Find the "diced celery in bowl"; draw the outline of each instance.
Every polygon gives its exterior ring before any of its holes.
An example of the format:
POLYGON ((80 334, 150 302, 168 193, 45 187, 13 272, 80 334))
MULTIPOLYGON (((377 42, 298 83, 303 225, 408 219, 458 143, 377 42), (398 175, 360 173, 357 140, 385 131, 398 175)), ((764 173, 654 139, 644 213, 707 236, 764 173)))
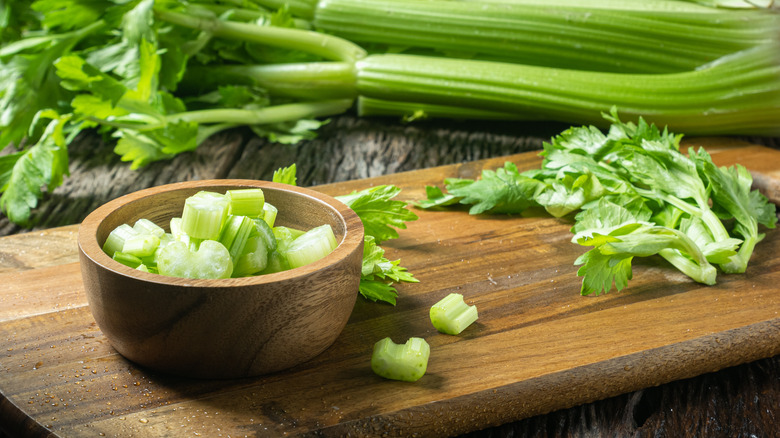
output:
POLYGON ((209 191, 200 191, 186 199, 181 216, 172 218, 166 230, 148 219, 142 218, 134 224, 122 224, 111 231, 102 249, 115 260, 133 268, 162 275, 198 279, 214 279, 243 277, 278 272, 303 266, 324 258, 339 245, 330 224, 325 224, 305 230, 275 225, 278 208, 266 202, 262 188, 228 190, 225 194, 209 191))

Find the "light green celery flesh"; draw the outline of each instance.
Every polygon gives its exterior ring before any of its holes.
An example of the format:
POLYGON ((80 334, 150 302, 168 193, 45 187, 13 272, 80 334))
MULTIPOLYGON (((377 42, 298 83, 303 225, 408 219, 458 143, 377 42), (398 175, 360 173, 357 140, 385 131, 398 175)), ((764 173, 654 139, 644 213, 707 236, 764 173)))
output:
POLYGON ((275 221, 278 214, 278 209, 271 204, 265 202, 264 207, 263 219, 270 227, 274 227, 275 221))
POLYGON ((430 318, 433 325, 440 332, 453 335, 457 335, 478 319, 477 307, 466 305, 461 294, 452 293, 432 306, 430 310, 430 318))
POLYGON ((420 48, 469 57, 473 55, 519 63, 593 70, 628 72, 665 72, 689 70, 724 55, 768 41, 780 21, 777 16, 761 11, 724 11, 698 7, 688 7, 670 10, 660 8, 641 8, 634 10, 618 7, 591 8, 570 3, 565 5, 504 2, 457 2, 442 0, 323 0, 319 4, 313 21, 315 28, 362 44, 385 44, 397 47, 420 48))
POLYGON ((228 250, 233 260, 237 260, 240 255, 243 251, 251 232, 255 226, 254 222, 248 216, 234 216, 227 217, 226 222, 222 228, 219 240, 228 250))
POLYGON ((247 189, 229 190, 225 193, 229 201, 229 214, 237 216, 242 216, 257 217, 262 215, 265 198, 262 189, 247 189))
POLYGON ((227 216, 228 202, 224 195, 204 192, 200 192, 186 199, 181 219, 181 230, 192 238, 214 240, 218 239, 223 223, 227 216))
POLYGON ((127 224, 120 225, 110 232, 103 246, 103 251, 107 253, 109 256, 113 256, 117 252, 121 252, 126 240, 131 237, 140 234, 134 228, 127 224))
POLYGON ((147 219, 140 219, 133 225, 133 229, 137 231, 140 234, 151 234, 156 236, 159 238, 165 234, 165 230, 157 225, 153 222, 147 219))
POLYGON ((142 262, 140 258, 133 255, 121 252, 115 252, 111 258, 116 261, 129 267, 134 268, 138 267, 142 262))
POLYGON ((624 74, 578 71, 494 62, 447 59, 408 55, 372 55, 358 62, 358 90, 360 95, 374 99, 414 102, 514 113, 538 119, 555 120, 573 124, 607 125, 601 114, 606 113, 615 105, 625 120, 642 116, 649 122, 688 134, 725 134, 780 135, 780 57, 780 42, 734 55, 695 71, 665 74, 624 74))
POLYGON ((264 270, 268 264, 268 249, 260 236, 255 236, 248 239, 243 252, 237 259, 232 276, 236 277, 252 275, 264 270))
POLYGON ((138 234, 140 235, 133 236, 125 240, 122 250, 123 253, 129 254, 138 257, 147 257, 153 255, 160 243, 160 239, 156 236, 151 234, 138 234))
POLYGON ((371 359, 371 368, 378 375, 388 379, 412 382, 419 380, 426 373, 430 350, 430 346, 423 338, 410 337, 405 344, 396 344, 388 337, 375 343, 371 359))
POLYGON ((757 243, 760 241, 756 236, 750 236, 743 241, 736 255, 732 256, 729 262, 725 264, 719 265, 725 273, 744 273, 757 243))
POLYGON ((286 256, 291 268, 303 266, 323 258, 332 252, 337 247, 337 242, 333 233, 332 228, 328 225, 324 225, 313 228, 295 239, 287 248, 283 255, 286 256))
POLYGON ((268 224, 264 218, 260 219, 254 219, 255 224, 255 228, 252 232, 262 238, 263 244, 267 247, 268 251, 275 251, 277 248, 277 241, 272 228, 268 224))
POLYGON ((683 273, 695 281, 707 285, 714 285, 716 281, 717 272, 714 266, 709 264, 701 265, 697 264, 684 256, 674 249, 663 249, 657 253, 683 273))

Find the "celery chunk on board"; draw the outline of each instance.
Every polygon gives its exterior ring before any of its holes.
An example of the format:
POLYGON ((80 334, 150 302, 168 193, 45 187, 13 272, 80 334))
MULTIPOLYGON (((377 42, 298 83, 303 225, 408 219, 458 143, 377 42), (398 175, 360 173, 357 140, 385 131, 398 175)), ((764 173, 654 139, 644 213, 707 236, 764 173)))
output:
POLYGON ((430 310, 430 318, 433 325, 439 332, 452 335, 459 334, 479 318, 476 306, 470 306, 466 304, 462 294, 452 293, 447 296, 432 306, 430 310))
POLYGON ((418 380, 425 374, 430 354, 430 346, 424 339, 416 337, 409 338, 404 344, 397 344, 387 337, 375 343, 371 359, 371 369, 378 375, 387 379, 414 382, 418 380))

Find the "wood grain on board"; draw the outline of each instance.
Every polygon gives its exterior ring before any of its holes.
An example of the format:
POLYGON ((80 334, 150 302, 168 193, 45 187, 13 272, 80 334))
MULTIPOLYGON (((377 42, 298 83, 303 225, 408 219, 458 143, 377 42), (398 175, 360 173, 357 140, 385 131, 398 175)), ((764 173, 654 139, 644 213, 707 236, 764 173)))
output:
MULTIPOLYGON (((348 325, 331 348, 302 366, 259 378, 222 381, 185 379, 149 372, 120 357, 104 338, 86 305, 75 248, 76 225, 45 231, 55 238, 22 234, 0 238, 0 339, 4 339, 0 372, 0 416, 33 435, 78 436, 202 436, 357 435, 446 436, 462 434, 780 354, 780 232, 768 230, 744 275, 720 275, 715 286, 698 285, 655 258, 635 262, 634 279, 623 292, 589 297, 579 296, 579 281, 573 261, 584 249, 570 243, 569 222, 544 216, 470 216, 463 211, 416 211, 420 218, 385 246, 389 259, 400 258, 421 283, 400 285, 397 307, 358 300, 348 325), (387 335, 399 342, 411 336, 424 337, 432 347, 427 374, 416 383, 385 381, 372 373, 368 364, 373 343, 387 335), (469 304, 477 304, 481 319, 457 337, 437 333, 428 320, 428 307, 450 292, 462 293, 469 304), (49 248, 30 250, 33 239, 43 239, 49 248)), ((509 159, 525 170, 539 165, 535 152, 316 187, 332 196, 378 184, 397 184, 406 200, 421 199, 425 184, 440 184, 444 177, 476 177, 483 168, 495 168, 509 159)), ((713 158, 722 165, 740 162, 753 172, 758 186, 770 196, 777 189, 780 151, 728 143, 713 149, 713 158)))

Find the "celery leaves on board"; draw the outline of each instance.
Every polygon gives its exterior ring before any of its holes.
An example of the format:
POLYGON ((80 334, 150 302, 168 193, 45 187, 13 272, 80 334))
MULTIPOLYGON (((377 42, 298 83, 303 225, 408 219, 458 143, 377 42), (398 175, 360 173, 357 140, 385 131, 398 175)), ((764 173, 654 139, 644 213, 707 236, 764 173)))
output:
POLYGON ((401 188, 391 185, 381 185, 360 191, 355 191, 349 194, 336 196, 338 200, 344 203, 356 212, 363 223, 366 235, 372 236, 380 244, 386 240, 398 238, 398 232, 393 228, 406 229, 406 222, 418 219, 417 215, 407 208, 407 202, 393 199, 401 192, 401 188))
MULTIPOLYGON (((374 302, 379 301, 395 305, 398 294, 394 284, 403 282, 414 283, 419 281, 404 267, 400 266, 400 260, 392 261, 385 257, 385 250, 379 246, 381 242, 399 237, 397 230, 393 228, 406 229, 406 222, 418 219, 417 215, 407 208, 408 202, 393 199, 401 192, 400 188, 390 185, 382 185, 335 197, 353 210, 357 214, 364 226, 364 243, 359 292, 364 298, 374 302)), ((296 163, 276 170, 273 175, 272 182, 297 186, 296 163)))
POLYGON ((520 213, 531 207, 543 207, 551 216, 572 219, 572 243, 593 247, 577 259, 578 275, 583 277, 581 295, 598 294, 625 288, 632 277, 631 262, 636 257, 660 256, 695 281, 709 285, 716 283, 717 265, 725 273, 744 273, 756 245, 764 236, 758 227, 775 228, 777 221, 776 206, 757 190, 751 190, 752 176, 743 166, 717 167, 703 148, 689 150, 687 154, 680 151, 681 136, 659 128, 640 118, 637 123, 620 121, 615 108, 603 117, 611 122, 606 133, 592 126, 572 127, 544 143, 542 168, 519 172, 511 162, 496 170, 484 170, 480 180, 444 179, 444 190, 438 187, 426 187, 427 198, 416 203, 419 208, 438 209, 460 204, 471 205, 470 214, 503 213, 520 213), (527 187, 525 191, 517 191, 518 182, 527 187))

